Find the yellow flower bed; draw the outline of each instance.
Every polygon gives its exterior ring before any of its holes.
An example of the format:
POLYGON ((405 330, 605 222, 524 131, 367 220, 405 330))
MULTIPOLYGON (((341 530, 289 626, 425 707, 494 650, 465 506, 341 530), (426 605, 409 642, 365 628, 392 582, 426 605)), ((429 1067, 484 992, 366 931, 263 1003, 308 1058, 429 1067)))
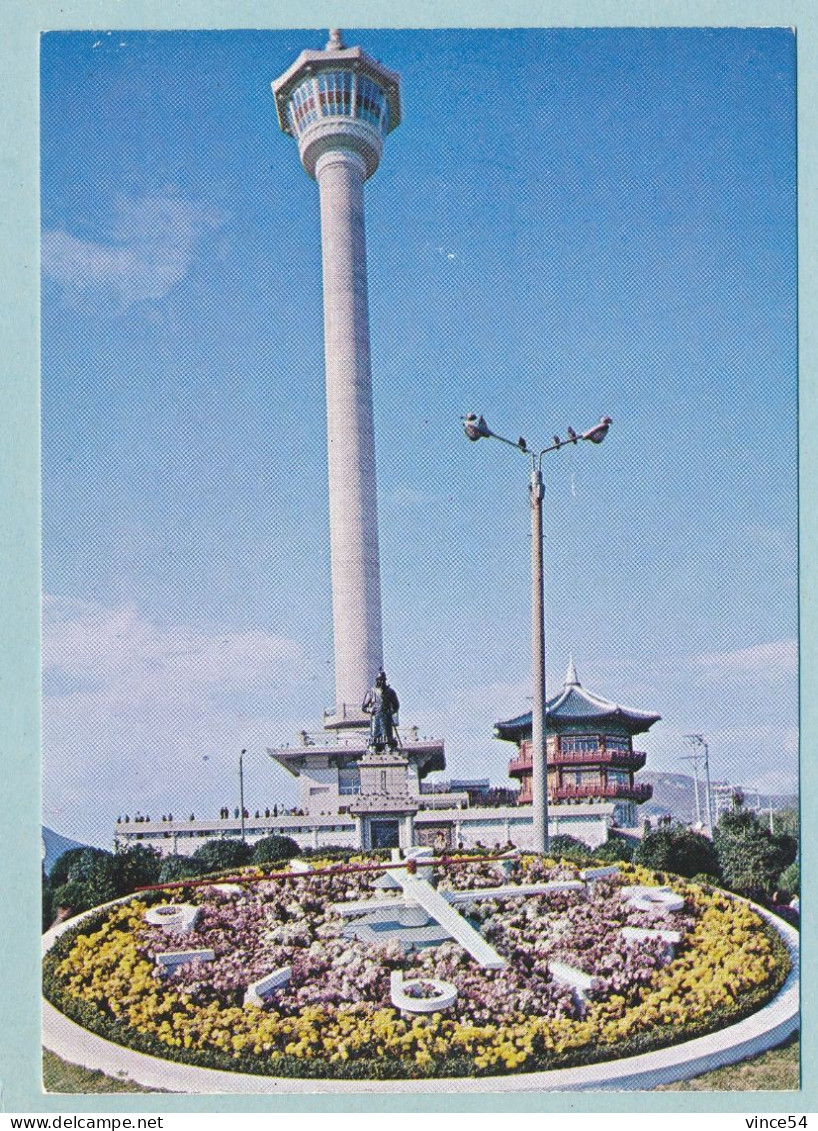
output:
MULTIPOLYGON (((591 1003, 583 1018, 532 1016, 505 1023, 476 1025, 447 1018, 444 1014, 404 1015, 392 1008, 372 1008, 353 1003, 337 1007, 311 1004, 292 1017, 254 1006, 197 1005, 187 994, 157 978, 151 961, 139 953, 147 928, 143 917, 147 904, 138 900, 113 908, 100 928, 87 935, 79 934, 53 970, 63 1001, 85 1003, 120 1025, 151 1038, 168 1051, 217 1054, 218 1063, 241 1061, 241 1070, 253 1070, 249 1058, 258 1058, 258 1071, 276 1074, 276 1066, 294 1058, 303 1065, 318 1062, 326 1067, 323 1076, 343 1075, 343 1065, 389 1061, 422 1075, 468 1070, 472 1075, 530 1070, 605 1057, 605 1051, 626 1053, 634 1038, 648 1038, 655 1029, 674 1029, 676 1040, 703 1031, 716 1011, 722 1025, 739 1013, 748 995, 782 983, 784 957, 752 908, 741 902, 681 881, 674 885, 694 914, 694 924, 679 955, 655 974, 634 1006, 617 994, 591 1003)), ((621 869, 628 882, 656 883, 651 874, 633 866, 621 869)))

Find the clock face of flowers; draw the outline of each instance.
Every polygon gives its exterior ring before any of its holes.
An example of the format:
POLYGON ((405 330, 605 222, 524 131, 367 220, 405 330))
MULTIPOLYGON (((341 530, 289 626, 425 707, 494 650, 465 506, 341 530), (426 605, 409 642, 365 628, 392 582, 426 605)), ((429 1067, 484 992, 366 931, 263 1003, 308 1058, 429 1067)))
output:
POLYGON ((501 969, 486 969, 450 936, 433 945, 407 946, 412 928, 381 941, 355 937, 355 917, 341 913, 344 905, 385 896, 372 886, 373 873, 319 874, 253 882, 238 890, 207 888, 155 895, 150 908, 147 898, 112 910, 99 930, 79 935, 54 969, 63 1005, 78 1000, 94 1006, 124 1035, 133 1030, 198 1063, 234 1063, 244 1071, 296 1074, 292 1058, 311 1064, 310 1074, 450 1075, 532 1070, 589 1045, 613 1045, 642 1031, 705 1023, 713 1010, 740 1009, 744 995, 782 980, 782 959, 757 917, 745 906, 686 884, 671 907, 634 898, 632 884, 656 881, 632 867, 577 890, 553 890, 520 898, 480 897, 480 890, 511 884, 577 881, 576 868, 525 858, 510 880, 487 861, 434 872, 438 892, 474 890, 474 901, 459 902, 462 914, 505 961, 501 969), (174 903, 186 917, 155 913, 160 906, 174 903), (439 1010, 424 1012, 427 1000, 451 1003, 439 1010), (247 994, 252 986, 265 987, 262 994, 247 994))
MULTIPOLYGON (((475 899, 466 917, 507 961, 501 970, 485 970, 451 937, 434 946, 411 946, 411 928, 382 943, 348 937, 353 928, 335 905, 374 896, 371 873, 356 875, 320 876, 255 884, 239 896, 206 889, 200 895, 200 911, 193 929, 180 934, 155 926, 141 933, 144 953, 151 960, 163 952, 211 950, 214 961, 190 961, 175 968, 168 982, 192 997, 197 1004, 240 1004, 247 986, 282 966, 291 968, 287 983, 267 994, 264 1008, 292 1017, 306 1006, 386 1008, 391 1005, 390 976, 393 970, 401 970, 406 980, 442 979, 458 989, 450 1015, 471 1023, 510 1021, 522 1015, 579 1017, 585 1008, 571 986, 554 978, 552 964, 583 972, 594 979, 587 995, 593 1001, 615 992, 633 997, 671 957, 663 938, 648 936, 636 944, 622 930, 628 927, 657 928, 657 915, 635 910, 614 884, 595 885, 592 898, 584 891, 556 891, 521 899, 475 899)), ((503 877, 490 865, 475 864, 440 878, 440 890, 496 887, 503 877)), ((691 923, 690 916, 678 913, 661 920, 684 936, 691 923)), ((548 879, 576 879, 576 873, 553 871, 548 879)))

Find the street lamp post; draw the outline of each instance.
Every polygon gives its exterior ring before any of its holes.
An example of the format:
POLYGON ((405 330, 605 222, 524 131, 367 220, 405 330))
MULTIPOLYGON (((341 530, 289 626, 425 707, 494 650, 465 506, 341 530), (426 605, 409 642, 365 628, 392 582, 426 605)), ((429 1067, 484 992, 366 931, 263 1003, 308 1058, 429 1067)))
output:
POLYGON ((694 795, 697 829, 700 831, 704 826, 701 817, 701 812, 699 786, 699 750, 695 745, 691 756, 682 756, 681 760, 692 762, 694 775, 694 795))
POLYGON ((712 840, 714 833, 714 820, 709 760, 709 747, 703 736, 699 734, 689 734, 684 736, 687 743, 695 748, 696 752, 703 749, 703 758, 705 770, 706 790, 706 796, 705 801, 706 807, 708 835, 712 840))
POLYGON ((597 425, 580 435, 569 427, 567 440, 554 435, 552 444, 538 451, 530 449, 522 436, 515 442, 492 432, 481 415, 471 413, 463 418, 464 431, 468 439, 474 441, 483 438, 494 438, 530 457, 529 499, 531 508, 532 678, 533 689, 532 718, 532 796, 533 846, 535 851, 546 854, 549 849, 546 713, 543 537, 542 507, 544 491, 542 468, 542 456, 569 444, 576 444, 581 440, 598 444, 603 441, 612 422, 610 417, 603 417, 597 425))

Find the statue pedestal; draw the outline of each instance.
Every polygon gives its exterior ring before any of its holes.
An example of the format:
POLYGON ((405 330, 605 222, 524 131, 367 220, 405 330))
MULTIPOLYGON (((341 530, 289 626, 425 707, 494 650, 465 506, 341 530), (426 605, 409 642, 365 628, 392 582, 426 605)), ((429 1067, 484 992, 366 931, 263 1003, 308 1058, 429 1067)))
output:
POLYGON ((414 837, 414 816, 419 806, 419 799, 410 791, 409 760, 398 750, 376 752, 370 749, 359 763, 361 785, 359 793, 348 808, 359 824, 362 848, 411 847, 414 837))

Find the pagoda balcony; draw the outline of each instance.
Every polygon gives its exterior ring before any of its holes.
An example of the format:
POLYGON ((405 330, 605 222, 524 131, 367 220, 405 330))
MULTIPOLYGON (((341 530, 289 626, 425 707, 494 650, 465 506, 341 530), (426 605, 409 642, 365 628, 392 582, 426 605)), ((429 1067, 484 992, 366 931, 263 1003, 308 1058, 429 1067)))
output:
MULTIPOLYGON (((554 802, 592 800, 629 800, 640 804, 650 799, 653 793, 653 786, 648 783, 635 783, 631 785, 623 783, 577 785, 567 784, 556 786, 549 783, 548 794, 549 803, 554 802)), ((531 777, 525 777, 522 782, 518 800, 519 805, 532 804, 531 777)))
MULTIPOLYGON (((627 769, 634 772, 644 767, 647 759, 647 752, 609 749, 598 747, 592 750, 565 752, 548 752, 548 763, 549 767, 565 765, 610 765, 627 769)), ((519 777, 532 771, 532 762, 530 749, 525 743, 517 757, 509 761, 509 776, 519 777)))
POLYGON ((598 798, 606 800, 621 799, 642 803, 650 799, 653 793, 653 786, 648 783, 638 783, 630 784, 613 782, 605 784, 594 784, 582 785, 566 784, 549 787, 549 797, 557 801, 578 800, 593 798, 598 798))

